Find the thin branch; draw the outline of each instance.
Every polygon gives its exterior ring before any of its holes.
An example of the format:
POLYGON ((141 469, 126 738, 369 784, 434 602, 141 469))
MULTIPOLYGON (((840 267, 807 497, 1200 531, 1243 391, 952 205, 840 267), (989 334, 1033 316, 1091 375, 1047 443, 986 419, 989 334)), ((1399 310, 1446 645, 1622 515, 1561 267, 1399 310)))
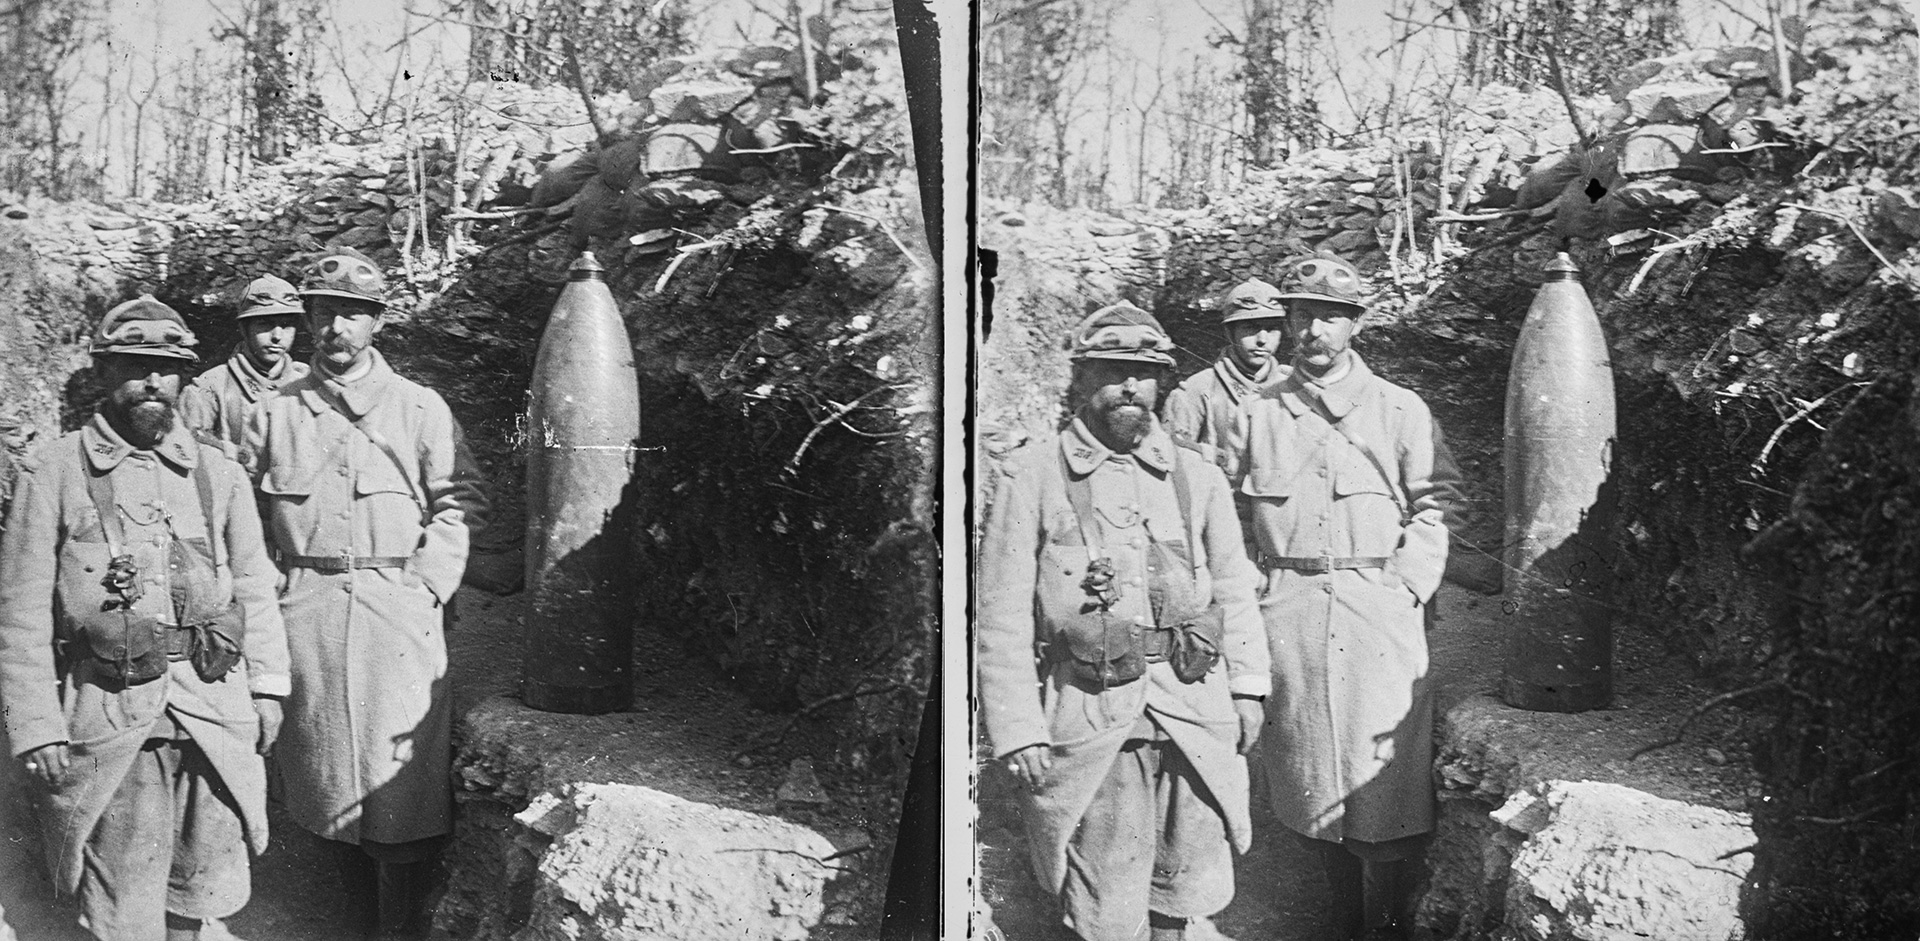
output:
POLYGON ((1568 88, 1558 54, 1555 50, 1555 44, 1547 44, 1545 48, 1551 77, 1555 90, 1563 101, 1581 146, 1583 150, 1593 146, 1594 140, 1588 135, 1568 88))
POLYGON ((1780 425, 1771 435, 1754 461, 1750 463, 1750 469, 1756 476, 1763 472, 1768 457, 1777 443, 1789 427, 1805 419, 1834 396, 1847 389, 1866 386, 1866 382, 1852 382, 1832 391, 1805 405, 1780 425))
POLYGON ((1843 826, 1865 822, 1871 817, 1900 806, 1898 801, 1887 801, 1854 814, 1843 817, 1821 817, 1802 815, 1795 817, 1797 821, 1813 824, 1832 826, 1843 826))
POLYGON ((840 421, 853 411, 861 402, 880 392, 897 390, 905 386, 895 383, 889 383, 871 389, 845 404, 839 406, 825 418, 816 423, 804 438, 796 451, 784 467, 782 473, 788 476, 796 475, 800 461, 813 442, 828 426, 840 421))
POLYGON ((1779 679, 1771 679, 1754 685, 1715 696, 1697 706, 1685 717, 1676 731, 1669 737, 1644 746, 1634 752, 1627 758, 1630 762, 1650 752, 1679 743, 1693 722, 1711 710, 1748 696, 1787 689, 1786 684, 1779 679))
POLYGON ((820 204, 818 208, 834 211, 866 219, 874 223, 895 245, 898 249, 914 266, 918 270, 924 271, 924 267, 920 261, 892 231, 885 221, 870 214, 830 204, 820 204))
POLYGON ((570 33, 562 37, 563 48, 565 52, 566 65, 585 106, 589 120, 595 131, 596 139, 603 143, 608 139, 608 134, 581 66, 576 43, 570 33))
POLYGON ((1920 285, 1904 271, 1896 267, 1866 235, 1852 217, 1844 214, 1799 203, 1783 203, 1784 206, 1811 212, 1841 221, 1887 270, 1916 290, 1920 290, 1920 285))

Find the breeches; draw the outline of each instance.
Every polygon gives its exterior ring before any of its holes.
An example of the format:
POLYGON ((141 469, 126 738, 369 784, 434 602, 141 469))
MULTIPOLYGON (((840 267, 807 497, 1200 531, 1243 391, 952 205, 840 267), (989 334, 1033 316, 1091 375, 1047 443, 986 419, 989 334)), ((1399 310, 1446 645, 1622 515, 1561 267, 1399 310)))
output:
POLYGON ((236 803, 199 746, 189 739, 147 741, 127 776, 122 780, 86 844, 78 893, 84 925, 101 941, 163 941, 166 914, 199 919, 227 917, 245 907, 250 891, 248 850, 236 803))
POLYGON ((1121 941, 1148 936, 1148 911, 1185 918, 1210 915, 1224 908, 1233 898, 1232 853, 1221 811, 1190 762, 1171 740, 1131 740, 1123 746, 1069 843, 1062 901, 1069 924, 1087 941, 1121 941))

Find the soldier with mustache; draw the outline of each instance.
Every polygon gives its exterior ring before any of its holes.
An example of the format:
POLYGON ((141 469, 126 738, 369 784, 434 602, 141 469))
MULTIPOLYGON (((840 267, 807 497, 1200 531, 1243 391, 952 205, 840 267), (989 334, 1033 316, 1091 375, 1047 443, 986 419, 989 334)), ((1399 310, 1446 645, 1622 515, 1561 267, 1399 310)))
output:
POLYGON ((981 704, 995 755, 1020 782, 1032 864, 1040 883, 1060 899, 1067 924, 1086 941, 1178 941, 1193 921, 1221 911, 1233 896, 1232 850, 1251 846, 1245 755, 1260 737, 1270 669, 1253 590, 1257 574, 1246 555, 1227 482, 1217 468, 1171 439, 1153 412, 1173 345, 1152 315, 1124 303, 1089 314, 1072 334, 1074 418, 1068 428, 1024 447, 1003 470, 982 525, 977 622, 981 704))
POLYGON ((304 309, 292 283, 268 274, 247 284, 236 318, 243 336, 224 363, 200 374, 180 396, 180 410, 187 427, 208 440, 217 442, 230 457, 235 455, 244 438, 248 410, 263 397, 306 375, 310 367, 289 357, 299 319, 304 309))
POLYGON ((431 925, 427 904, 439 852, 452 828, 450 706, 446 639, 447 605, 462 581, 471 540, 487 509, 479 472, 447 403, 439 394, 398 374, 375 347, 387 317, 386 280, 373 261, 349 248, 329 249, 306 269, 300 293, 314 346, 313 370, 264 400, 249 413, 245 448, 260 492, 267 534, 286 573, 280 608, 288 627, 292 674, 287 727, 275 756, 293 822, 327 840, 358 907, 341 914, 352 933, 387 938, 425 938, 431 925))
POLYGON ((86 426, 43 445, 25 462, 0 545, 0 705, 9 744, 39 788, 49 862, 57 890, 78 897, 83 925, 103 941, 193 941, 206 919, 226 918, 246 905, 250 891, 248 850, 264 852, 268 844, 264 753, 274 744, 290 682, 286 639, 275 595, 276 571, 268 558, 248 479, 243 469, 179 425, 174 407, 195 340, 178 312, 149 296, 118 305, 103 318, 91 350, 108 393, 86 426))
POLYGON ((1350 344, 1367 309, 1359 272, 1338 258, 1318 254, 1284 262, 1282 288, 1294 350, 1290 375, 1249 406, 1240 496, 1251 504, 1251 537, 1265 581, 1261 598, 1274 676, 1274 693, 1268 704, 1269 741, 1260 758, 1276 815, 1319 859, 1331 884, 1336 922, 1344 937, 1404 937, 1410 929, 1416 861, 1433 827, 1432 708, 1424 614, 1447 568, 1450 526, 1461 507, 1460 476, 1426 404, 1416 393, 1376 376, 1350 344))

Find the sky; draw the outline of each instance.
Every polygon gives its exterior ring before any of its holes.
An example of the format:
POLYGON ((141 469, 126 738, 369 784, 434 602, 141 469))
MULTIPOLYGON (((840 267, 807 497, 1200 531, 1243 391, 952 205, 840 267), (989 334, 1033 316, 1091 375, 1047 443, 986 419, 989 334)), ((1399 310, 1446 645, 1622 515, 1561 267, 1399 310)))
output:
MULTIPOLYGON (((108 162, 110 192, 127 193, 131 174, 129 120, 103 120, 104 83, 112 83, 124 99, 129 85, 137 93, 151 83, 156 72, 163 77, 188 66, 195 48, 215 50, 214 33, 239 18, 243 0, 108 0, 108 45, 75 66, 82 77, 72 107, 76 125, 87 130, 91 152, 108 162)), ((426 79, 458 67, 464 59, 468 33, 464 26, 435 22, 425 14, 442 9, 443 0, 326 0, 326 34, 320 56, 328 77, 320 90, 329 107, 343 116, 352 114, 353 93, 343 76, 363 76, 367 84, 360 91, 383 91, 396 70, 426 79)), ((696 41, 705 46, 740 45, 742 29, 756 41, 771 40, 775 26, 755 8, 785 10, 785 0, 694 0, 690 5, 696 12, 696 41)), ((820 0, 805 0, 803 6, 815 9, 820 0)))
MULTIPOLYGON (((1079 106, 1084 116, 1076 127, 1077 149, 1090 153, 1113 152, 1117 163, 1130 164, 1139 145, 1138 116, 1151 94, 1151 71, 1185 65, 1207 64, 1217 76, 1235 68, 1235 50, 1212 48, 1209 38, 1228 30, 1244 34, 1245 0, 1112 0, 1113 20, 1109 37, 1116 60, 1131 64, 1138 76, 1123 71, 1092 84, 1079 106), (1104 116, 1110 99, 1119 99, 1120 111, 1108 145, 1104 116)), ((1353 118, 1346 94, 1361 103, 1383 101, 1394 78, 1394 59, 1388 52, 1396 26, 1389 10, 1406 8, 1406 0, 1333 0, 1329 17, 1329 57, 1340 63, 1339 80, 1346 87, 1345 95, 1330 81, 1319 97, 1330 124, 1350 128, 1353 118)), ((1680 0, 1681 19, 1693 42, 1701 45, 1745 40, 1750 28, 1730 7, 1765 21, 1765 0, 1680 0)), ((1402 87, 1429 84, 1434 80, 1433 62, 1449 60, 1458 53, 1461 33, 1429 28, 1415 36, 1406 55, 1402 87)), ((1154 196, 1151 185, 1147 193, 1135 193, 1130 181, 1116 177, 1111 185, 1122 203, 1154 196)), ((1015 4, 1020 0, 983 0, 987 8, 1015 4)), ((1152 152, 1157 146, 1151 134, 1145 146, 1152 152)), ((1439 3, 1421 3, 1430 10, 1439 3)))

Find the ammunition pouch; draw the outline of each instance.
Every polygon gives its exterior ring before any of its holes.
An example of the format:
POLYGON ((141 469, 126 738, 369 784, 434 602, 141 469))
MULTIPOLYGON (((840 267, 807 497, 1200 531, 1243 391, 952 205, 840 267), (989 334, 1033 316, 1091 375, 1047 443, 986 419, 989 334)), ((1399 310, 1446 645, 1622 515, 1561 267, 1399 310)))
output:
POLYGON ((76 627, 94 668, 106 678, 121 686, 138 685, 164 676, 168 668, 167 626, 151 616, 122 608, 101 611, 79 619, 76 627))
POLYGON ((1224 639, 1224 609, 1213 603, 1197 616, 1179 621, 1164 629, 1170 632, 1167 659, 1177 678, 1184 683, 1198 682, 1211 672, 1221 659, 1221 645, 1224 639))
POLYGON ((188 657, 200 679, 209 683, 221 681, 236 667, 242 658, 243 620, 240 605, 236 601, 219 617, 211 621, 190 625, 180 629, 190 633, 188 657))
POLYGON ((1110 617, 1103 612, 1095 612, 1076 625, 1082 629, 1061 631, 1048 646, 1066 666, 1069 677, 1074 682, 1103 689, 1132 682, 1146 673, 1146 659, 1143 652, 1139 630, 1127 620, 1110 617))

